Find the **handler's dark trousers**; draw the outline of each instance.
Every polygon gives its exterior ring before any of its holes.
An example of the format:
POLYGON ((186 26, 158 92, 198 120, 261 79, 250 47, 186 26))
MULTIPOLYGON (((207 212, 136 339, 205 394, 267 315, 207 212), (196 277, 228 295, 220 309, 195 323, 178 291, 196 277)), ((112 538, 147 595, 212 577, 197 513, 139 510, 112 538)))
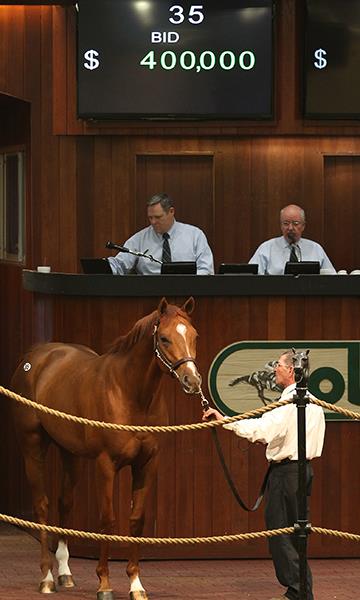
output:
MULTIPOLYGON (((292 526, 297 522, 298 516, 297 501, 298 479, 298 465, 297 461, 281 463, 273 463, 270 469, 266 491, 266 498, 265 521, 268 529, 275 529, 292 526)), ((291 600, 298 600, 300 587, 299 574, 299 559, 296 535, 286 535, 276 536, 269 538, 269 546, 275 569, 277 578, 281 585, 288 587, 284 595, 291 600)), ((313 600, 311 571, 308 565, 307 570, 307 600, 313 600)), ((307 466, 307 496, 310 497, 313 473, 311 465, 308 461, 307 466)))

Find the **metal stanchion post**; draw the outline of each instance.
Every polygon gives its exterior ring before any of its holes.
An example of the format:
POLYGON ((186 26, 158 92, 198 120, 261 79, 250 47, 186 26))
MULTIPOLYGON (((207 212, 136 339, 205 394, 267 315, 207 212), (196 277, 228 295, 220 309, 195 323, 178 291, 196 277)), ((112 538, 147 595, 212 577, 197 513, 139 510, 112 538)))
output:
POLYGON ((307 473, 306 450, 306 405, 308 404, 307 393, 308 389, 307 384, 308 368, 307 353, 296 354, 294 358, 294 362, 296 386, 296 391, 293 399, 297 406, 298 459, 298 521, 294 526, 298 541, 299 565, 299 577, 300 583, 299 600, 308 600, 307 589, 307 538, 309 531, 307 496, 307 473))

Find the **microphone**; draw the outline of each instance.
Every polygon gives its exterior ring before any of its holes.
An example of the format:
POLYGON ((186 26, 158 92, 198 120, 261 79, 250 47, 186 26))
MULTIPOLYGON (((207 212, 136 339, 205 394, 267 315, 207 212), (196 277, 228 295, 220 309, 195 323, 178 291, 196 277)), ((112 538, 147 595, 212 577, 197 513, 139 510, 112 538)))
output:
POLYGON ((127 253, 131 251, 126 247, 118 245, 110 241, 108 241, 105 246, 106 248, 111 249, 118 250, 118 251, 127 253))
POLYGON ((289 231, 287 235, 287 238, 290 244, 294 244, 296 241, 296 237, 294 232, 293 231, 289 231))
POLYGON ((108 241, 105 246, 106 248, 111 249, 117 250, 121 252, 128 253, 135 256, 139 257, 143 257, 159 264, 163 264, 161 263, 163 262, 155 258, 152 255, 148 254, 147 255, 148 249, 143 252, 134 251, 124 246, 117 245, 110 241, 108 241))

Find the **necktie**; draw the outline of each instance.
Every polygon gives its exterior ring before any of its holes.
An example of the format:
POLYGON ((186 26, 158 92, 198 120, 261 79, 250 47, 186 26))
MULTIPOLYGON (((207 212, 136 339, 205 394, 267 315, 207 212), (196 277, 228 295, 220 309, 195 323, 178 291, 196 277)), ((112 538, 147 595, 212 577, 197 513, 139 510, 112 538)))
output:
POLYGON ((171 252, 169 244, 169 235, 167 232, 163 234, 163 245, 162 258, 162 262, 167 263, 171 262, 171 252))
POLYGON ((294 244, 291 244, 291 248, 289 260, 291 262, 299 262, 298 258, 296 253, 295 246, 294 244))

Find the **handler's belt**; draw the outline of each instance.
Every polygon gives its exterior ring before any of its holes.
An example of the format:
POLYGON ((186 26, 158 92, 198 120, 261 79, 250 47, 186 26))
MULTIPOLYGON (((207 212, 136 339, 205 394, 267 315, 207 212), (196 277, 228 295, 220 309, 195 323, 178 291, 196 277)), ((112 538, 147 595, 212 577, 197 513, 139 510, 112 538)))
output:
MULTIPOLYGON (((296 460, 295 460, 288 458, 286 458, 280 461, 271 461, 269 464, 270 467, 274 467, 286 464, 296 464, 300 461, 296 460)), ((307 458, 306 463, 308 463, 311 461, 308 459, 307 458)))

